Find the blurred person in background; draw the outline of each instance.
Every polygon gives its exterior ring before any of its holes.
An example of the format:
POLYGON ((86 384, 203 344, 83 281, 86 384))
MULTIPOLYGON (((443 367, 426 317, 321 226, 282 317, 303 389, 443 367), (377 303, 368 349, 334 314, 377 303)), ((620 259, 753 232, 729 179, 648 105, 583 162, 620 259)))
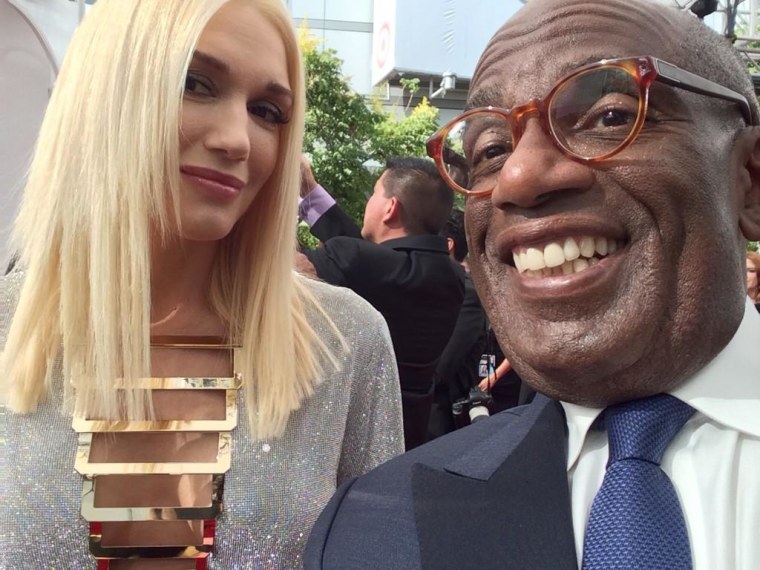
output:
POLYGON ((758 272, 760 272, 760 254, 753 252, 746 252, 746 267, 747 273, 746 277, 747 281, 747 293, 749 297, 758 309, 760 312, 760 294, 758 290, 758 272))
POLYGON ((412 157, 390 158, 366 205, 362 227, 358 228, 323 187, 318 184, 305 157, 302 162, 302 200, 299 207, 299 217, 310 226, 312 234, 324 243, 317 249, 298 254, 297 266, 303 271, 332 284, 350 288, 372 304, 387 320, 398 365, 403 406, 405 443, 407 451, 425 442, 433 395, 433 377, 436 366, 454 328, 464 295, 464 271, 449 256, 446 238, 439 235, 452 209, 454 192, 444 182, 431 160, 412 157))
POLYGON ((443 352, 436 368, 434 398, 428 429, 430 440, 456 429, 452 415, 452 403, 467 397, 471 389, 478 384, 478 368, 486 343, 487 323, 485 313, 479 300, 465 261, 468 251, 465 232, 463 211, 454 208, 443 229, 442 234, 447 240, 449 254, 465 271, 465 293, 454 330, 443 352))

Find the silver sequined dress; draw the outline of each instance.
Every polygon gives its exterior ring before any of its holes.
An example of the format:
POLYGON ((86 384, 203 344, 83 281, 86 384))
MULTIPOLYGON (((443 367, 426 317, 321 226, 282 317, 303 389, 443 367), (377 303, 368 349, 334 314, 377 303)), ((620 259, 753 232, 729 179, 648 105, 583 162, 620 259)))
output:
MULTIPOLYGON (((301 568, 301 555, 309 532, 322 508, 342 481, 365 472, 403 451, 400 395, 396 368, 387 327, 379 314, 351 291, 314 282, 312 289, 351 347, 340 372, 331 374, 316 388, 316 393, 292 414, 284 437, 267 441, 253 441, 249 434, 242 397, 239 426, 233 431, 232 466, 225 479, 224 498, 225 510, 220 517, 209 569, 301 568)), ((77 438, 71 426, 71 418, 62 414, 60 393, 29 416, 0 412, 0 568, 12 570, 91 570, 97 566, 87 547, 88 526, 79 514, 82 477, 73 470, 77 438)), ((17 273, 0 279, 0 346, 4 346, 7 330, 24 275, 17 273)), ((337 341, 327 328, 317 328, 321 337, 337 350, 337 341)))

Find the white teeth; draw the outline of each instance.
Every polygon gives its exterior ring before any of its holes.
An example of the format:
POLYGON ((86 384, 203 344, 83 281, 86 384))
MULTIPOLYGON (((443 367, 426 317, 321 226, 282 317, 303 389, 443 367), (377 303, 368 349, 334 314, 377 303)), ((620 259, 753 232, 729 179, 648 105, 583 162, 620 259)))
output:
POLYGON ((515 266, 519 273, 523 273, 523 268, 520 262, 520 255, 517 253, 513 253, 513 259, 515 266))
POLYGON ((560 266, 566 261, 563 249, 557 242, 552 242, 545 246, 543 254, 545 266, 551 268, 560 266))
POLYGON ((529 269, 528 264, 528 259, 527 252, 523 249, 520 253, 520 264, 522 268, 522 271, 527 271, 525 270, 529 269))
POLYGON ((516 248, 513 252, 513 261, 518 273, 532 277, 541 277, 567 275, 584 270, 596 264, 606 256, 614 253, 623 245, 615 240, 602 237, 582 236, 584 237, 570 237, 546 243, 542 248, 536 246, 516 248))
POLYGON ((529 270, 535 271, 543 269, 545 266, 544 260, 544 256, 542 251, 536 248, 531 247, 527 249, 527 266, 529 270))
POLYGON ((579 244, 579 249, 582 256, 588 258, 593 257, 595 250, 595 239, 591 237, 582 237, 579 244))
POLYGON ((573 269, 576 273, 584 270, 588 268, 589 267, 589 263, 586 259, 580 258, 573 261, 573 269))
POLYGON ((574 238, 567 238, 564 243, 563 251, 565 259, 568 261, 571 261, 580 257, 580 251, 577 243, 574 238))
POLYGON ((608 242, 606 238, 602 237, 595 238, 595 249, 597 253, 601 256, 607 255, 608 247, 608 242))

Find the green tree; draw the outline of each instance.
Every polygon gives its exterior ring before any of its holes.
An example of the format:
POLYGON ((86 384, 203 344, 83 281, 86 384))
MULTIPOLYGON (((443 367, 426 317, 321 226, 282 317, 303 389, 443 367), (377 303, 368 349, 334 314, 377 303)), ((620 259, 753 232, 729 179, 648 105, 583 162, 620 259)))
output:
MULTIPOLYGON (((316 40, 302 30, 300 39, 305 68, 307 104, 304 149, 311 159, 313 169, 318 180, 336 199, 347 213, 357 221, 361 220, 367 197, 371 192, 380 169, 367 166, 374 163, 382 166, 388 156, 426 156, 425 141, 437 128, 438 110, 430 105, 425 99, 407 115, 396 118, 396 114, 383 111, 379 105, 369 105, 365 97, 352 91, 341 70, 342 63, 333 50, 320 50, 316 40)), ((419 79, 405 79, 404 88, 410 92, 410 100, 419 87, 419 79)))
POLYGON ((376 126, 382 119, 381 115, 366 106, 364 97, 352 91, 341 72, 341 62, 332 50, 319 50, 315 41, 302 34, 301 42, 306 74, 307 111, 304 150, 310 156, 317 179, 328 189, 349 215, 358 218, 363 210, 366 192, 372 187, 374 180, 373 176, 363 165, 372 157, 371 142, 376 126))
POLYGON ((736 36, 736 25, 739 7, 746 0, 725 0, 725 5, 726 23, 724 31, 725 36, 733 40, 736 36))
POLYGON ((410 114, 398 120, 392 113, 385 113, 384 119, 376 125, 372 144, 373 157, 380 162, 384 162, 385 158, 389 156, 426 156, 425 143, 438 127, 438 109, 430 105, 427 99, 423 98, 419 104, 413 108, 410 114))
POLYGON ((419 91, 420 85, 420 78, 401 78, 399 81, 403 91, 409 91, 409 98, 407 103, 405 106, 405 110, 408 111, 411 105, 414 94, 419 91))

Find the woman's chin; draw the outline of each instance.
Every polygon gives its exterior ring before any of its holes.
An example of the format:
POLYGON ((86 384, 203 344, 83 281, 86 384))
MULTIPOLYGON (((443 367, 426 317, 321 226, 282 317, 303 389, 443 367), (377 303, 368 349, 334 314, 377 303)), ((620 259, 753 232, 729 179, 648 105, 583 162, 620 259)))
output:
POLYGON ((222 240, 228 236, 234 226, 226 224, 184 224, 178 233, 179 237, 182 241, 204 242, 214 242, 222 240))

